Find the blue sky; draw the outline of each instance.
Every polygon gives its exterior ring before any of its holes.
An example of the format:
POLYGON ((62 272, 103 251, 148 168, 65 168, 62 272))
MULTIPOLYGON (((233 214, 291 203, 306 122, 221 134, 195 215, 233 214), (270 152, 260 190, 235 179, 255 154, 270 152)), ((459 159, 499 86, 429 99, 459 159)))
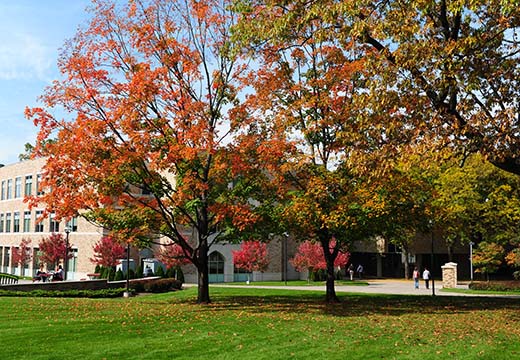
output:
POLYGON ((64 43, 66 39, 73 37, 79 25, 84 24, 88 18, 85 8, 90 4, 90 0, 0 0, 0 164, 10 164, 18 161, 18 155, 24 151, 24 144, 28 142, 34 143, 37 130, 32 123, 24 117, 24 107, 38 105, 37 98, 42 94, 45 87, 60 76, 56 65, 59 49, 64 43))

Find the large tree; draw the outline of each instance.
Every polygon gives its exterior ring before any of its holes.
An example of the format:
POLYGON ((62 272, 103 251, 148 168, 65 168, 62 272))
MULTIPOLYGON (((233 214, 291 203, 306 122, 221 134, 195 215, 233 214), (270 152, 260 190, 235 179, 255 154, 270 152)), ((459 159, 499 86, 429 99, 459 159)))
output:
POLYGON ((441 136, 448 142, 463 146, 470 151, 480 151, 495 165, 509 172, 520 174, 519 142, 520 104, 518 95, 520 68, 520 42, 519 38, 520 14, 517 10, 518 3, 512 0, 472 1, 383 1, 369 2, 362 0, 353 2, 342 10, 338 8, 347 21, 337 25, 338 33, 355 39, 371 49, 366 53, 374 65, 371 86, 373 96, 379 103, 383 99, 395 106, 403 106, 413 98, 423 104, 419 120, 427 123, 428 129, 441 136), (389 89, 395 89, 399 97, 388 97, 389 89))
POLYGON ((386 148, 380 130, 362 121, 360 108, 355 100, 355 94, 363 90, 365 64, 351 47, 326 30, 326 22, 319 19, 313 19, 302 25, 298 16, 291 17, 283 5, 247 7, 245 2, 236 7, 244 16, 236 29, 236 40, 254 52, 258 66, 251 77, 255 92, 248 100, 249 110, 254 111, 259 123, 266 123, 280 135, 281 139, 292 146, 292 151, 285 153, 283 165, 272 170, 273 179, 278 185, 285 223, 301 240, 314 239, 321 245, 327 266, 326 299, 330 302, 338 301, 334 286, 334 262, 340 251, 347 249, 351 243, 375 233, 372 221, 380 208, 376 179, 374 165, 378 164, 373 155, 386 148))
POLYGON ((270 136, 260 131, 252 133, 243 128, 251 125, 241 116, 240 99, 242 66, 236 58, 228 40, 230 27, 234 21, 233 13, 229 11, 227 0, 179 1, 155 0, 132 0, 125 4, 115 1, 95 0, 92 8, 93 20, 65 45, 58 63, 64 78, 54 82, 42 96, 45 108, 26 109, 27 116, 34 120, 39 129, 36 155, 48 157, 43 185, 49 190, 41 197, 33 199, 33 204, 43 201, 58 217, 68 217, 78 213, 88 215, 89 219, 109 228, 128 240, 148 242, 160 236, 178 244, 198 272, 198 303, 210 302, 208 283, 208 251, 211 244, 235 231, 246 230, 263 216, 254 214, 259 204, 246 200, 254 198, 252 192, 269 183, 261 169, 275 154, 276 144, 265 145, 270 136), (58 117, 59 109, 65 110, 64 120, 58 117))
MULTIPOLYGON (((520 140, 518 135, 520 124, 520 103, 518 94, 520 74, 520 14, 517 0, 449 1, 445 0, 371 1, 366 0, 342 1, 322 0, 277 2, 269 0, 244 0, 238 2, 240 9, 256 19, 264 12, 276 14, 254 30, 265 38, 282 39, 290 38, 294 29, 300 29, 320 21, 318 36, 331 31, 342 44, 353 44, 366 61, 366 91, 360 92, 358 98, 366 104, 365 117, 375 121, 390 133, 398 122, 418 130, 412 140, 456 144, 472 152, 479 151, 498 167, 515 174, 520 174, 520 140)), ((394 141, 395 137, 389 136, 388 141, 394 141)))

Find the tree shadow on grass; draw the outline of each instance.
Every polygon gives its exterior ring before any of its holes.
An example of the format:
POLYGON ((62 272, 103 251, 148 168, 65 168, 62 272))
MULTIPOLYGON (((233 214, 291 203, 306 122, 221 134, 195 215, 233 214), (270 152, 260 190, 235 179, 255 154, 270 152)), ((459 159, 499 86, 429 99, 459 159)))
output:
MULTIPOLYGON (((512 298, 457 296, 425 296, 366 294, 358 295, 340 295, 340 303, 329 304, 325 302, 323 293, 300 293, 279 295, 266 293, 255 295, 242 295, 238 292, 220 293, 212 295, 213 302, 209 305, 207 310, 215 311, 244 310, 255 313, 277 312, 305 314, 306 313, 325 314, 340 317, 354 317, 368 315, 400 316, 404 314, 449 314, 488 310, 507 310, 520 311, 520 299, 512 298)), ((201 306, 200 311, 205 311, 205 307, 201 306)))

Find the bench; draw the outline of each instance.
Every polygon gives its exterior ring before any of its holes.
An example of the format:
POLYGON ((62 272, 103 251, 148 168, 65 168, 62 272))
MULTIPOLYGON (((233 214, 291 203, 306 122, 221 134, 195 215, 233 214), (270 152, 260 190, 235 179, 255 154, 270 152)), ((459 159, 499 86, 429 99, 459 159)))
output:
POLYGON ((4 273, 0 273, 0 285, 4 285, 17 284, 18 282, 19 277, 15 275, 4 273))
POLYGON ((101 275, 100 273, 90 273, 86 275, 88 276, 90 280, 97 279, 99 279, 101 275))

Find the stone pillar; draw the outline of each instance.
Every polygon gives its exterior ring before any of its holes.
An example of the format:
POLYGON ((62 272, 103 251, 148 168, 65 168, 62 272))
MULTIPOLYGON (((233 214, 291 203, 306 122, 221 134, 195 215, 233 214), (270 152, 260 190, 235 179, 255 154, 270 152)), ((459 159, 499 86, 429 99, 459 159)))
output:
POLYGON ((449 262, 442 266, 442 274, 443 288, 455 288, 457 285, 457 264, 452 262, 449 262))

